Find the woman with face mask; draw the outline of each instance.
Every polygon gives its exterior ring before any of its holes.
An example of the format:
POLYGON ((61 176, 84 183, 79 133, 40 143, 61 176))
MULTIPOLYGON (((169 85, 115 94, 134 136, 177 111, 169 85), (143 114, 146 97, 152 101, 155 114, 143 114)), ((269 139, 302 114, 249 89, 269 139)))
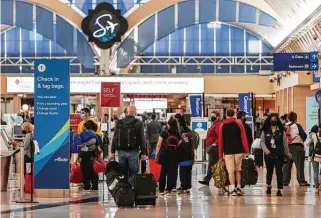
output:
POLYGON ((272 185, 272 178, 274 169, 276 170, 277 182, 277 186, 278 190, 276 196, 282 196, 283 182, 283 175, 282 170, 285 157, 292 158, 286 140, 286 135, 281 121, 279 118, 278 114, 270 114, 265 121, 261 129, 261 144, 262 148, 265 153, 265 160, 267 171, 266 177, 267 191, 266 190, 267 195, 271 195, 272 185))

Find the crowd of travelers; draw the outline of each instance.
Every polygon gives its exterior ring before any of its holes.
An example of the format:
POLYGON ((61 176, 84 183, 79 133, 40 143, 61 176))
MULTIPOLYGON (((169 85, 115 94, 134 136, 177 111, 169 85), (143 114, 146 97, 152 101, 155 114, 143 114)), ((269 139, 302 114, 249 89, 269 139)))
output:
MULTIPOLYGON (((158 188, 160 196, 168 196, 177 191, 181 194, 189 194, 192 187, 192 170, 195 160, 195 146, 193 142, 193 132, 188 126, 183 115, 177 114, 170 119, 164 129, 157 120, 155 114, 151 114, 151 121, 145 125, 141 120, 136 118, 136 110, 135 106, 129 106, 123 119, 118 120, 115 126, 109 156, 109 160, 114 160, 116 151, 118 155, 118 160, 124 173, 131 185, 135 185, 135 178, 140 171, 146 171, 146 160, 154 158, 161 166, 158 188), (180 185, 176 185, 179 176, 180 185)), ((320 126, 313 126, 308 136, 297 121, 297 115, 294 111, 280 117, 275 113, 267 114, 256 138, 259 142, 259 147, 264 153, 264 160, 266 168, 266 195, 272 195, 272 178, 275 170, 277 183, 276 196, 282 196, 282 190, 284 186, 289 186, 291 179, 292 164, 296 165, 297 179, 299 186, 310 186, 305 178, 305 145, 308 145, 314 172, 314 185, 317 196, 319 192, 320 176, 319 156, 315 151, 320 144, 320 126)), ((254 140, 251 127, 246 122, 247 117, 245 112, 239 110, 236 114, 235 109, 227 109, 224 115, 218 111, 212 111, 210 119, 212 124, 208 131, 205 143, 208 156, 208 167, 207 172, 200 184, 208 186, 213 176, 213 166, 220 160, 224 161, 228 175, 229 185, 221 189, 223 193, 227 193, 233 196, 243 196, 244 192, 242 184, 242 165, 244 158, 248 158, 251 151, 251 146, 254 140)), ((100 154, 102 141, 97 123, 90 119, 90 111, 84 108, 81 115, 83 121, 79 124, 78 131, 81 142, 81 151, 79 155, 84 177, 84 190, 98 190, 98 178, 93 171, 90 159, 100 154)))

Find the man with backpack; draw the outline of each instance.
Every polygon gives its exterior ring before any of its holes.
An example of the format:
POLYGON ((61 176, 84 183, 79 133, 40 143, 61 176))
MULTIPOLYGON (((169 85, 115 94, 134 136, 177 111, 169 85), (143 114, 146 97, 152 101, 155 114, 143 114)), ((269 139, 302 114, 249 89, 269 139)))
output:
POLYGON ((136 118, 136 106, 129 106, 127 110, 127 116, 121 120, 117 122, 114 135, 112 142, 112 146, 111 150, 110 159, 115 159, 115 154, 116 150, 118 151, 119 161, 125 176, 127 177, 131 185, 134 186, 135 178, 139 171, 139 150, 141 153, 141 160, 146 160, 146 144, 144 134, 144 126, 143 122, 136 118))
POLYGON ((307 135, 301 125, 297 123, 297 114, 294 112, 290 112, 288 116, 289 121, 286 125, 286 136, 289 149, 291 154, 293 158, 287 161, 287 162, 283 167, 283 184, 284 186, 288 186, 291 180, 291 175, 293 163, 293 161, 295 165, 297 170, 297 179, 300 186, 310 186, 306 180, 305 179, 304 168, 305 158, 305 154, 304 143, 307 138, 307 135))

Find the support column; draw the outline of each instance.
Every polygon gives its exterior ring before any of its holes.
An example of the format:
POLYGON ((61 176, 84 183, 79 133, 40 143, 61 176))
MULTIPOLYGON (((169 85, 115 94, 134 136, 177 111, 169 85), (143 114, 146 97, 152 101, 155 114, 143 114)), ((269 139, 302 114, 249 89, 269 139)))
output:
POLYGON ((100 62, 100 70, 99 74, 103 76, 104 75, 109 75, 110 73, 109 69, 110 61, 110 49, 101 49, 100 62))

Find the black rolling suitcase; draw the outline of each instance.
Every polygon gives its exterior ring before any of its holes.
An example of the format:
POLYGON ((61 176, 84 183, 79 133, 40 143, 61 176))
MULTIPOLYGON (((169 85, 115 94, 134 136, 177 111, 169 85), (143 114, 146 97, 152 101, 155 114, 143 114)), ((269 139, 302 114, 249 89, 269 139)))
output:
POLYGON ((136 206, 141 205, 151 205, 155 206, 156 204, 156 183, 155 178, 153 174, 147 173, 149 174, 138 174, 136 178, 135 187, 135 204, 136 206))
POLYGON ((110 193, 114 199, 115 202, 118 207, 131 207, 134 205, 135 201, 135 194, 130 184, 127 179, 122 172, 119 163, 113 161, 109 163, 108 162, 106 169, 106 182, 110 193))

